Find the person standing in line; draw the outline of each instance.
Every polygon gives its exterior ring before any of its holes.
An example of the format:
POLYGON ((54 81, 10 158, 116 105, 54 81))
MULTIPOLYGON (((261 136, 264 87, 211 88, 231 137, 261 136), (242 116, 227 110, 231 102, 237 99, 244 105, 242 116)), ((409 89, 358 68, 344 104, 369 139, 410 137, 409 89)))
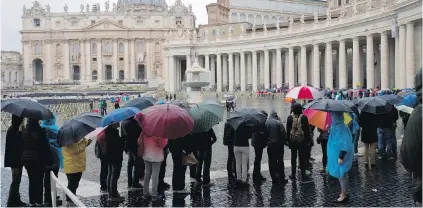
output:
POLYGON ((169 140, 168 142, 168 146, 170 151, 172 155, 173 163, 172 187, 174 193, 179 194, 187 194, 191 192, 187 189, 185 189, 185 177, 186 167, 183 163, 183 155, 191 153, 192 152, 187 152, 186 143, 191 140, 188 138, 192 135, 185 135, 187 136, 181 138, 169 140))
POLYGON ((169 99, 169 95, 168 96, 167 93, 165 98, 167 102, 169 99))
POLYGON ((362 111, 359 116, 359 124, 362 129, 361 134, 361 140, 364 144, 365 148, 364 152, 365 162, 365 166, 373 167, 376 166, 376 151, 378 139, 377 128, 379 127, 380 121, 380 120, 377 115, 372 114, 362 111))
POLYGON ((352 134, 353 138, 354 156, 355 158, 364 156, 360 153, 358 151, 358 142, 360 138, 361 130, 360 125, 359 127, 358 117, 356 113, 350 113, 352 119, 351 123, 354 124, 350 127, 355 127, 351 129, 352 134))
POLYGON ((138 141, 139 143, 142 142, 144 143, 143 148, 144 148, 143 153, 143 159, 145 163, 145 176, 143 194, 143 199, 148 199, 150 195, 149 190, 150 178, 152 181, 152 191, 151 195, 152 201, 156 201, 160 199, 160 197, 158 194, 159 178, 159 174, 161 163, 164 159, 164 155, 163 150, 167 144, 168 140, 164 138, 151 137, 146 135, 147 134, 141 134, 140 139, 144 141, 138 141))
POLYGON ((330 112, 331 116, 333 120, 330 130, 329 140, 327 145, 328 163, 327 170, 330 175, 339 179, 340 184, 341 188, 341 194, 338 196, 340 197, 333 202, 337 203, 344 203, 349 200, 348 191, 348 171, 351 169, 353 157, 353 149, 352 136, 350 131, 344 123, 344 117, 342 112, 330 112))
POLYGON ((109 114, 107 112, 107 102, 105 99, 103 102, 103 111, 105 115, 109 114))
POLYGON ((116 109, 120 108, 120 105, 118 100, 116 100, 114 104, 114 108, 116 109))
POLYGON ((120 174, 122 166, 124 146, 125 145, 124 140, 120 137, 118 128, 120 123, 115 123, 106 128, 105 133, 105 141, 106 145, 105 154, 105 158, 108 165, 107 188, 108 186, 109 197, 111 201, 123 201, 125 197, 121 197, 117 189, 117 184, 120 174))
POLYGON ((143 188, 139 182, 138 178, 144 178, 144 169, 142 168, 144 165, 141 157, 137 153, 138 146, 137 141, 141 134, 142 130, 140 126, 136 120, 132 117, 121 122, 121 126, 122 138, 125 142, 125 149, 128 155, 127 173, 128 179, 128 188, 143 188), (142 173, 142 177, 140 176, 142 173))
MULTIPOLYGON (((100 159, 100 192, 103 193, 107 193, 108 191, 107 177, 108 175, 108 166, 107 161, 106 161, 104 152, 102 149, 100 144, 97 140, 95 144, 95 156, 100 159)), ((101 136, 105 137, 104 136, 104 133, 102 133, 101 136)), ((100 135, 98 136, 99 138, 100 136, 100 135)))
POLYGON ((199 133, 194 136, 197 140, 198 154, 197 152, 198 158, 196 159, 198 159, 196 167, 196 175, 195 177, 196 181, 196 185, 209 186, 211 185, 210 180, 210 170, 212 154, 212 146, 217 140, 217 138, 213 129, 212 127, 208 132, 199 133), (204 164, 204 169, 203 167, 204 164))
POLYGON ((46 130, 40 127, 39 120, 29 119, 25 129, 23 130, 22 135, 23 142, 22 145, 22 154, 21 158, 26 170, 27 170, 29 179, 29 190, 30 206, 42 206, 43 184, 44 170, 45 172, 46 167, 50 167, 53 163, 52 156, 48 154, 51 153, 49 145, 46 139, 46 130))
POLYGON ((297 154, 299 157, 301 176, 303 183, 308 182, 311 180, 306 174, 307 161, 309 157, 309 145, 311 142, 310 132, 310 128, 307 117, 302 114, 302 106, 297 103, 293 104, 291 109, 292 113, 287 119, 287 130, 288 140, 289 146, 291 150, 291 166, 292 172, 289 178, 292 180, 296 180, 296 168, 297 154))
POLYGON ((229 180, 233 180, 236 179, 236 163, 234 151, 234 139, 235 133, 233 128, 227 121, 224 126, 223 144, 228 147, 228 153, 227 166, 228 178, 229 180))
POLYGON ((89 104, 90 110, 90 112, 93 112, 94 108, 93 110, 94 106, 93 102, 91 99, 89 104))
POLYGON ((173 95, 174 99, 175 101, 176 99, 176 93, 173 95))
MULTIPOLYGON (((252 138, 251 145, 253 146, 255 154, 254 164, 253 175, 253 182, 259 182, 266 181, 266 179, 261 173, 261 164, 263 152, 267 145, 267 137, 268 139, 266 127, 267 126, 263 125, 256 131, 252 134, 252 138)), ((266 118, 268 116, 267 112, 263 111, 261 112, 266 115, 266 118)))
POLYGON ((7 204, 8 207, 22 207, 27 204, 21 201, 20 192, 20 186, 22 174, 22 163, 21 159, 23 142, 22 137, 22 130, 21 126, 23 122, 23 118, 13 115, 12 114, 11 125, 7 130, 6 137, 4 157, 4 167, 10 167, 12 174, 12 181, 10 186, 8 199, 7 204))
POLYGON ((247 185, 248 170, 249 162, 249 139, 250 139, 252 135, 251 128, 246 126, 240 126, 236 131, 235 129, 234 147, 234 151, 236 163, 236 172, 239 185, 247 185))
POLYGON ((317 144, 319 144, 321 145, 322 153, 322 161, 323 167, 321 171, 319 172, 322 174, 327 174, 327 146, 329 134, 329 127, 326 127, 327 130, 323 130, 318 128, 318 132, 320 132, 320 133, 317 139, 317 144))
MULTIPOLYGON (((170 188, 170 184, 169 184, 164 181, 166 170, 167 163, 166 161, 169 153, 169 149, 167 144, 163 149, 164 159, 161 164, 159 175, 159 184, 158 188, 159 192, 164 192, 164 191, 169 189, 170 188)), ((142 166, 142 171, 144 168, 144 163, 142 166)), ((143 175, 142 177, 144 177, 143 175)))
POLYGON ((387 113, 379 115, 381 116, 381 122, 380 127, 378 130, 380 134, 379 133, 378 143, 379 141, 378 147, 379 159, 391 159, 389 160, 395 159, 394 150, 393 151, 395 137, 394 136, 395 133, 394 128, 394 124, 398 119, 398 112, 397 110, 394 106, 391 111, 387 113))
POLYGON ((286 133, 285 129, 283 125, 280 121, 276 111, 272 110, 269 118, 266 123, 266 129, 268 138, 267 141, 267 149, 269 161, 269 169, 272 180, 273 185, 284 185, 289 182, 285 177, 284 169, 285 170, 283 158, 284 158, 284 149, 286 133), (277 173, 279 173, 279 177, 277 177, 277 173))

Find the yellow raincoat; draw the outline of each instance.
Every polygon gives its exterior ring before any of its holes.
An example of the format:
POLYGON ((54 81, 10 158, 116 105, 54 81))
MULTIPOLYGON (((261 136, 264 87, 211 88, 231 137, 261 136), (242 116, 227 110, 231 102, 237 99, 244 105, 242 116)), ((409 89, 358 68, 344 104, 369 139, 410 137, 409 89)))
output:
POLYGON ((84 172, 86 167, 86 154, 85 150, 88 144, 88 140, 84 139, 76 143, 66 146, 62 147, 62 152, 64 159, 64 173, 66 174, 70 174, 75 173, 84 172))

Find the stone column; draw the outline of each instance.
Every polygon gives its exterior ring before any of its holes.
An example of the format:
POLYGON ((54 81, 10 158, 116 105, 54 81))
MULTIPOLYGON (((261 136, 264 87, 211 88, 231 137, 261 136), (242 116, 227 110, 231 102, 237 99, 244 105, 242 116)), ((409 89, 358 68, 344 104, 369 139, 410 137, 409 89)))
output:
POLYGON ((44 84, 48 84, 51 83, 53 78, 52 73, 52 58, 53 58, 51 54, 51 42, 49 41, 43 41, 44 45, 45 43, 45 49, 47 50, 43 51, 43 52, 45 64, 46 70, 45 68, 46 73, 43 76, 44 84))
POLYGON ((259 88, 261 88, 263 84, 264 86, 265 70, 265 63, 264 52, 258 54, 260 62, 259 65, 259 71, 258 76, 260 81, 259 82, 259 88))
POLYGON ((320 57, 319 44, 314 44, 313 47, 313 84, 315 88, 320 88, 320 57))
POLYGON ((247 56, 247 69, 248 67, 247 73, 248 77, 247 75, 247 84, 253 85, 252 84, 252 79, 253 81, 252 76, 253 71, 252 62, 252 53, 248 53, 247 56))
POLYGON ((270 65, 269 61, 270 57, 269 56, 269 50, 264 50, 264 87, 265 89, 269 89, 270 87, 270 72, 269 63, 270 65))
POLYGON ((399 40, 398 33, 395 38, 395 88, 399 88, 400 84, 400 78, 399 61, 399 40))
POLYGON ((118 40, 116 39, 117 40, 113 40, 113 73, 112 80, 118 80, 119 78, 118 73, 119 75, 118 62, 119 61, 118 54, 118 40))
POLYGON ((339 87, 340 89, 349 87, 348 86, 348 81, 347 83, 348 77, 348 75, 346 65, 346 53, 345 40, 340 40, 339 43, 339 87))
POLYGON ((235 54, 235 69, 234 67, 235 71, 235 83, 234 81, 235 87, 236 87, 240 85, 240 56, 239 54, 235 54))
POLYGON ((91 82, 92 78, 91 61, 91 43, 90 39, 87 39, 86 42, 85 46, 86 56, 86 76, 85 80, 91 82))
POLYGON ((232 53, 228 53, 228 57, 229 73, 229 91, 232 92, 234 91, 234 67, 233 58, 234 54, 232 53))
POLYGON ((245 92, 246 90, 246 71, 245 56, 245 52, 241 51, 240 54, 240 88, 242 92, 245 92))
POLYGON ((388 39, 387 32, 382 32, 381 35, 381 89, 388 89, 389 87, 389 62, 388 58, 389 58, 388 39))
POLYGON ((327 42, 326 45, 326 64, 325 62, 326 68, 326 75, 325 79, 326 83, 326 88, 334 89, 333 88, 333 61, 332 46, 332 42, 327 42))
POLYGON ((301 47, 301 63, 300 68, 301 66, 300 76, 299 80, 301 80, 301 84, 303 85, 307 85, 307 49, 305 45, 304 45, 302 46, 301 47))
POLYGON ((222 78, 223 82, 223 87, 225 91, 227 90, 228 86, 228 58, 225 54, 225 56, 222 56, 222 66, 223 64, 222 68, 223 74, 222 78))
MULTIPOLYGON (((168 92, 170 91, 171 80, 170 75, 169 58, 170 59, 168 55, 166 55, 168 54, 164 55, 163 59, 163 63, 164 79, 166 80, 164 84, 165 84, 165 91, 168 92)), ((127 79, 126 76, 125 79, 127 79)), ((126 72, 126 67, 125 70, 126 72)))
MULTIPOLYGON (((360 50, 359 39, 360 38, 356 37, 354 38, 353 39, 353 70, 352 68, 353 80, 352 87, 355 88, 357 87, 357 83, 360 82, 361 82, 360 74, 361 67, 360 66, 360 50)), ((359 83, 361 84, 363 83, 359 83)))
MULTIPOLYGON (((210 57, 207 53, 205 56, 204 54, 204 67, 207 72, 210 72, 210 57)), ((210 80, 210 73, 209 75, 209 82, 210 80)))
POLYGON ((102 60, 102 43, 101 39, 100 39, 97 44, 97 55, 98 53, 97 61, 98 65, 97 78, 97 82, 101 82, 100 83, 104 81, 104 72, 102 60))
POLYGON ((210 55, 206 55, 206 56, 210 56, 210 63, 211 61, 210 68, 210 88, 212 88, 212 89, 216 87, 216 61, 215 57, 210 55))
POLYGON ((26 86, 30 86, 33 85, 33 69, 32 60, 30 60, 30 55, 32 54, 30 41, 21 41, 21 42, 23 46, 23 56, 24 60, 23 64, 24 72, 24 83, 22 83, 26 86))
POLYGON ((284 54, 284 75, 285 79, 284 80, 284 84, 290 83, 289 82, 289 52, 285 51, 284 54))
POLYGON ((173 56, 169 56, 169 67, 168 65, 169 73, 169 81, 170 85, 169 87, 169 91, 173 93, 176 92, 176 74, 175 61, 175 57, 173 56))
POLYGON ((415 59, 414 44, 415 44, 414 37, 414 23, 412 22, 408 22, 406 26, 406 87, 409 88, 414 88, 414 79, 416 75, 415 63, 415 59))
MULTIPOLYGON (((129 61, 130 61, 129 58, 129 40, 125 39, 127 40, 124 40, 124 79, 125 81, 129 81, 130 76, 129 61)), ((167 70, 166 68, 163 70, 167 70)))
POLYGON ((63 55, 64 59, 63 70, 64 80, 69 81, 71 79, 70 76, 70 62, 69 57, 70 59, 69 41, 67 40, 65 40, 64 45, 64 51, 63 55))
POLYGON ((219 52, 217 55, 216 53, 217 59, 217 71, 216 75, 217 75, 216 79, 217 87, 216 85, 217 92, 222 92, 222 60, 221 55, 219 52))
POLYGON ((399 28, 399 66, 398 64, 399 72, 399 86, 397 86, 401 89, 406 87, 406 43, 406 30, 405 25, 400 25, 399 28))
POLYGON ((83 82, 87 80, 86 75, 86 63, 85 48, 85 44, 86 40, 81 40, 80 43, 80 55, 81 59, 80 61, 81 65, 80 74, 80 81, 83 82))
POLYGON ((272 54, 271 58, 272 57, 271 61, 270 78, 271 79, 270 83, 271 88, 275 88, 274 87, 276 84, 276 78, 277 80, 276 73, 276 50, 274 51, 272 51, 271 56, 272 54))
POLYGON ((252 51, 252 79, 253 91, 257 92, 258 88, 258 76, 257 78, 258 71, 257 64, 258 66, 257 59, 257 51, 252 51))
POLYGON ((293 47, 289 47, 289 62, 288 60, 289 67, 288 71, 289 79, 288 78, 289 87, 290 89, 294 87, 295 87, 295 77, 294 60, 294 49, 293 47))
POLYGON ((276 84, 277 88, 281 88, 282 86, 283 81, 282 78, 282 65, 281 48, 277 48, 279 49, 276 49, 276 84))
MULTIPOLYGON (((186 70, 187 70, 192 67, 192 63, 191 56, 190 54, 188 55, 186 55, 186 70)), ((192 79, 192 74, 190 73, 185 73, 186 79, 186 81, 191 81, 192 79)), ((192 89, 189 87, 187 87, 187 90, 189 91, 192 89)))
POLYGON ((373 35, 371 34, 367 36, 366 55, 367 59, 366 64, 367 68, 366 70, 367 78, 367 82, 366 87, 369 88, 373 88, 375 87, 374 82, 374 72, 375 74, 374 65, 374 50, 373 35))
MULTIPOLYGON (((129 75, 128 80, 132 80, 136 79, 136 55, 135 48, 136 40, 134 39, 132 39, 130 44, 131 46, 131 59, 129 75)), ((169 61, 169 65, 171 62, 172 61, 169 61)), ((174 79, 174 77, 170 78, 173 79, 174 79)), ((175 70, 174 66, 173 69, 175 70)), ((174 64, 174 59, 173 62, 174 64)))

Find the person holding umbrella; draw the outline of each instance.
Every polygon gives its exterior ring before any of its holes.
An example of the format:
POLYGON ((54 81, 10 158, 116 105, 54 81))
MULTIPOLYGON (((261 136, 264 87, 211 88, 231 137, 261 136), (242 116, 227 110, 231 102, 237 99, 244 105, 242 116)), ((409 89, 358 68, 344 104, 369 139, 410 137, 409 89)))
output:
POLYGON ((105 143, 105 160, 108 164, 108 169, 107 184, 109 196, 110 200, 115 201, 121 201, 125 199, 119 195, 117 189, 117 182, 120 176, 122 165, 124 148, 125 144, 123 139, 120 137, 118 127, 119 129, 119 123, 113 123, 106 128, 104 133, 105 137, 104 139, 105 143))
POLYGON ((121 130, 122 138, 125 142, 125 150, 129 156, 127 168, 128 180, 128 188, 143 188, 139 182, 138 178, 144 178, 144 164, 141 157, 137 155, 137 151, 138 147, 137 141, 142 131, 141 127, 135 119, 132 117, 121 122, 121 130))
MULTIPOLYGON (((252 139, 251 144, 254 148, 255 157, 254 162, 253 177, 253 181, 255 182, 259 182, 264 181, 267 179, 261 175, 261 164, 264 147, 265 149, 267 145, 267 133, 265 125, 264 125, 258 128, 259 130, 255 131, 252 135, 252 139)), ((262 111, 266 116, 267 117, 268 116, 267 112, 263 111, 262 111)))
POLYGON ((229 180, 232 180, 236 178, 236 164, 234 150, 234 129, 227 120, 224 125, 223 142, 224 145, 228 147, 228 151, 227 168, 228 176, 229 180))
POLYGON ((376 166, 376 151, 378 139, 377 128, 378 128, 380 124, 380 120, 376 115, 363 111, 361 111, 361 112, 358 119, 359 120, 359 124, 362 129, 361 132, 361 140, 364 144, 365 148, 364 147, 365 166, 373 167, 376 166))

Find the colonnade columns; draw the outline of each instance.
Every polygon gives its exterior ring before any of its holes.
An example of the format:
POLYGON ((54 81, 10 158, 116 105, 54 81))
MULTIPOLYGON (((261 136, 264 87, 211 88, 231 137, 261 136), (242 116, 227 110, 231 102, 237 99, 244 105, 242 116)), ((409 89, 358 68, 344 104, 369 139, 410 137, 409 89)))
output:
POLYGON ((253 71, 252 62, 252 53, 245 54, 247 55, 247 70, 248 68, 247 73, 248 73, 247 80, 247 85, 251 85, 252 87, 252 76, 253 72, 251 71, 253 71))
MULTIPOLYGON (((284 76, 285 78, 284 83, 286 83, 284 84, 289 83, 289 53, 290 52, 286 51, 284 53, 284 76)), ((290 85, 289 87, 291 87, 290 85)))
POLYGON ((233 53, 229 53, 228 55, 229 69, 229 91, 232 92, 234 91, 234 65, 233 58, 234 54, 233 53))
MULTIPOLYGON (((136 67, 136 60, 135 47, 135 43, 136 43, 135 39, 131 39, 131 58, 130 65, 129 78, 137 78, 136 75, 136 71, 135 73, 136 67)), ((169 78, 173 79, 176 77, 171 77, 169 78)), ((176 70, 175 68, 172 69, 176 70)), ((170 62, 169 63, 170 65, 170 62)), ((170 77, 170 74, 169 75, 170 77)))
POLYGON ((416 72, 415 66, 414 47, 415 42, 414 41, 414 24, 413 22, 409 22, 406 26, 406 35, 407 33, 406 40, 406 68, 405 66, 406 72, 406 87, 409 88, 414 88, 414 80, 416 72))
POLYGON ((102 40, 98 41, 97 46, 97 64, 98 68, 97 73, 98 77, 97 78, 98 82, 102 82, 104 80, 103 76, 104 74, 102 62, 102 41, 100 41, 102 40))
POLYGON ((326 70, 326 78, 325 76, 326 86, 328 88, 333 89, 333 61, 332 48, 332 44, 333 43, 330 42, 326 43, 326 64, 325 62, 326 70))
POLYGON ((258 89, 258 79, 257 74, 258 76, 257 61, 257 51, 252 51, 252 79, 253 91, 257 91, 258 89))
POLYGON ((246 71, 245 56, 245 52, 240 52, 240 88, 242 92, 246 91, 246 71))
POLYGON ((399 86, 396 86, 401 89, 406 87, 406 73, 403 71, 402 70, 406 69, 406 52, 405 54, 406 46, 406 30, 405 25, 400 25, 399 28, 399 66, 398 64, 399 72, 399 86))
POLYGON ((216 81, 216 86, 217 84, 216 88, 217 92, 222 92, 222 65, 221 54, 217 53, 219 54, 216 54, 217 58, 216 57, 217 61, 217 69, 216 76, 217 74, 216 81))
POLYGON ((366 55, 367 61, 366 59, 366 64, 367 70, 366 68, 367 82, 366 87, 369 88, 373 88, 375 87, 374 82, 374 72, 375 74, 374 65, 374 52, 373 45, 374 47, 373 39, 373 35, 371 34, 367 36, 366 55))
MULTIPOLYGON (((205 58, 204 62, 206 63, 204 63, 205 67, 204 67, 207 72, 210 72, 210 57, 207 53, 204 57, 205 57, 204 60, 205 58)), ((210 76, 211 78, 211 73, 209 73, 209 78, 210 84, 211 86, 210 76)))
MULTIPOLYGON (((124 80, 129 81, 130 76, 129 73, 129 41, 131 40, 124 40, 124 80)), ((167 68, 163 69, 166 70, 166 69, 167 68)))
POLYGON ((114 59, 113 66, 113 74, 112 79, 114 80, 118 80, 119 78, 118 73, 119 75, 118 64, 118 45, 117 40, 114 40, 113 43, 113 61, 114 59))
POLYGON ((240 85, 240 55, 236 54, 235 55, 234 59, 235 63, 234 66, 235 74, 234 72, 235 78, 234 86, 237 87, 240 85))
POLYGON ((51 42, 49 41, 44 41, 45 45, 46 44, 45 48, 46 50, 44 60, 46 69, 46 73, 44 75, 43 80, 46 80, 48 84, 52 82, 53 75, 52 77, 52 72, 51 49, 51 42))
POLYGON ((319 44, 314 44, 313 47, 313 84, 315 88, 320 88, 320 57, 319 44))
POLYGON ((227 56, 223 56, 222 59, 222 63, 223 67, 222 65, 223 75, 222 77, 223 81, 223 86, 225 91, 227 90, 228 86, 228 58, 227 56))
POLYGON ((354 88, 356 87, 358 82, 361 82, 360 73, 361 68, 360 61, 360 50, 359 39, 360 38, 357 37, 353 38, 353 70, 352 68, 353 79, 352 88, 354 88))
POLYGON ((171 92, 176 92, 176 72, 175 61, 175 57, 173 56, 169 56, 168 61, 169 77, 170 77, 169 90, 171 92))
POLYGON ((276 50, 276 86, 277 88, 281 88, 282 86, 282 70, 281 49, 279 48, 277 49, 276 50))
POLYGON ((87 57, 85 55, 85 41, 87 40, 81 40, 80 43, 80 53, 81 57, 80 64, 81 62, 80 71, 80 81, 84 81, 86 80, 85 76, 86 78, 86 61, 87 57))
POLYGON ((400 78, 399 61, 399 40, 398 33, 395 38, 395 87, 399 87, 400 85, 400 78))
POLYGON ((307 85, 307 50, 305 45, 301 46, 301 56, 300 61, 301 59, 300 68, 300 79, 299 79, 302 85, 307 85))
POLYGON ((88 40, 86 40, 85 48, 86 52, 86 79, 84 79, 90 82, 92 79, 91 61, 91 42, 88 38, 88 40))
POLYGON ((339 87, 340 89, 345 88, 347 88, 348 84, 347 83, 348 77, 346 65, 346 53, 345 40, 340 40, 339 43, 339 87))
MULTIPOLYGON (((210 69, 210 88, 215 88, 216 86, 216 60, 214 56, 212 56, 210 57, 211 61, 209 62, 211 62, 210 69)), ((211 55, 207 55, 205 56, 209 56, 211 55)))
POLYGON ((264 87, 265 89, 269 89, 270 87, 270 72, 269 63, 270 65, 269 60, 270 62, 269 57, 269 50, 265 50, 264 53, 264 87))
POLYGON ((381 85, 381 89, 388 89, 389 87, 389 65, 388 58, 389 54, 388 47, 388 39, 387 32, 382 32, 381 35, 381 85))
POLYGON ((289 58, 288 62, 289 66, 288 73, 289 79, 288 84, 289 82, 289 88, 291 88, 295 87, 295 77, 294 60, 294 49, 293 47, 289 47, 289 58))

